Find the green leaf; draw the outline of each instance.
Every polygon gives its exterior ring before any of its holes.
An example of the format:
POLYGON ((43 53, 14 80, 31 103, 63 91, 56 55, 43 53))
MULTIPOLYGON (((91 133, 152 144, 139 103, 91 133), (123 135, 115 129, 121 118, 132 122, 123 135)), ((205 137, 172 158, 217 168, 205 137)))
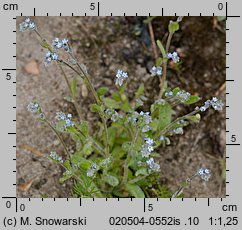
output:
POLYGON ((81 149, 81 153, 85 156, 89 156, 93 151, 92 145, 92 141, 88 140, 87 143, 85 143, 82 150, 81 149))
POLYGON ((51 47, 46 40, 42 40, 40 44, 42 47, 47 49, 52 52, 52 48, 51 47))
POLYGON ((103 96, 108 92, 108 88, 106 87, 102 87, 98 89, 97 92, 98 96, 101 97, 99 96, 103 96))
POLYGON ((144 175, 148 175, 147 168, 141 168, 139 169, 135 172, 135 176, 144 175))
POLYGON ((193 104, 199 101, 201 99, 197 96, 195 96, 191 95, 188 100, 183 103, 185 104, 189 104, 187 105, 192 104, 193 104))
POLYGON ((91 162, 90 161, 85 159, 80 152, 75 152, 71 159, 71 162, 75 165, 76 165, 84 170, 86 170, 91 166, 91 162))
POLYGON ((91 111, 95 113, 96 112, 102 112, 103 109, 102 106, 101 106, 97 104, 92 104, 91 107, 91 111))
POLYGON ((164 59, 160 57, 156 59, 156 65, 157 67, 161 65, 164 59))
POLYGON ((65 171, 62 176, 59 180, 60 183, 64 183, 64 182, 72 177, 72 173, 67 173, 67 171, 65 171))
POLYGON ((125 112, 129 112, 133 110, 132 109, 128 101, 124 101, 126 102, 122 103, 122 105, 120 109, 125 112))
POLYGON ((72 82, 71 89, 72 97, 74 98, 76 95, 77 83, 77 79, 78 78, 74 77, 72 82))
POLYGON ((107 174, 108 175, 105 175, 102 177, 103 181, 114 187, 116 187, 119 183, 119 181, 117 177, 107 174))
POLYGON ((199 123, 201 119, 201 118, 200 114, 195 114, 197 115, 187 116, 187 120, 188 119, 194 122, 195 123, 199 123))
POLYGON ((123 157, 126 153, 123 148, 119 146, 115 146, 112 151, 111 155, 116 159, 119 159, 123 157))
POLYGON ((89 132, 88 123, 87 121, 83 121, 78 125, 80 126, 78 126, 80 130, 85 136, 86 137, 88 137, 89 132))
POLYGON ((135 94, 136 99, 137 98, 144 94, 144 84, 142 83, 139 87, 135 94))
POLYGON ((159 115, 158 120, 159 118, 158 130, 161 130, 169 124, 171 123, 172 113, 172 109, 170 105, 168 104, 164 104, 166 105, 160 105, 159 110, 159 115))
POLYGON ((116 127, 111 126, 111 127, 108 128, 108 134, 109 138, 108 139, 108 143, 111 150, 113 146, 116 138, 116 135, 118 131, 116 127))
POLYGON ((163 58, 167 57, 166 56, 166 52, 160 40, 157 40, 157 45, 159 48, 162 54, 163 58))
POLYGON ((133 197, 138 198, 145 198, 145 196, 142 190, 138 185, 132 184, 127 184, 126 187, 129 192, 133 197))
POLYGON ((63 164, 67 170, 71 170, 71 165, 69 160, 66 160, 63 164))
POLYGON ((159 124, 159 120, 157 119, 153 119, 151 123, 150 124, 151 127, 153 132, 156 132, 158 128, 159 124))
POLYGON ((179 30, 179 23, 178 22, 170 21, 169 26, 169 32, 173 34, 174 33, 178 30, 179 30))
POLYGON ((130 150, 131 146, 131 142, 124 142, 122 145, 123 150, 127 152, 130 150))
POLYGON ((80 139, 80 134, 76 129, 76 128, 69 126, 70 127, 66 127, 66 130, 69 134, 70 133, 77 135, 80 139))
POLYGON ((120 102, 121 102, 121 98, 120 93, 116 92, 113 92, 112 95, 112 97, 115 101, 120 102))
POLYGON ((122 95, 125 91, 127 86, 127 81, 119 88, 119 91, 122 95))
POLYGON ((176 95, 180 90, 179 86, 178 88, 177 86, 174 90, 173 88, 173 95, 176 96, 176 95))
POLYGON ((109 98, 103 98, 103 101, 106 107, 115 109, 119 109, 120 107, 120 103, 119 103, 113 99, 109 98))

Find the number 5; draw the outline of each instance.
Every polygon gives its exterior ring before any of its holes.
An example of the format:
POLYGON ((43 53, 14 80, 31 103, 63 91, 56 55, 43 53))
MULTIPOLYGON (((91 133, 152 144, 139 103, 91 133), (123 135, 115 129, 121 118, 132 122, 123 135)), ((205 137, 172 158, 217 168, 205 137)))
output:
POLYGON ((95 10, 95 3, 91 3, 90 6, 90 10, 95 10))

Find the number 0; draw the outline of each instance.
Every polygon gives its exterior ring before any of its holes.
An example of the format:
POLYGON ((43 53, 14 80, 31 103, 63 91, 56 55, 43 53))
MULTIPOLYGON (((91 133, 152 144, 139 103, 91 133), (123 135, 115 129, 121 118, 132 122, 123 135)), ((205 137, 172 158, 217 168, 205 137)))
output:
POLYGON ((223 9, 223 3, 219 3, 218 5, 218 9, 221 10, 223 9))
POLYGON ((9 201, 6 202, 6 207, 9 208, 11 207, 11 202, 9 201))

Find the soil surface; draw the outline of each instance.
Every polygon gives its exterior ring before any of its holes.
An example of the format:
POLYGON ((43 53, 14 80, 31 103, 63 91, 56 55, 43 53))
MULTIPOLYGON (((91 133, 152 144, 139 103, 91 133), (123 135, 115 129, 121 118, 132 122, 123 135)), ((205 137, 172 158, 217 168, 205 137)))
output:
MULTIPOLYGON (((43 58, 45 51, 40 45, 33 32, 28 31, 23 33, 17 31, 17 188, 17 197, 71 197, 71 181, 63 184, 59 184, 59 178, 62 172, 61 168, 48 160, 47 156, 51 150, 62 152, 59 142, 50 130, 37 122, 31 114, 26 109, 27 104, 36 99, 40 102, 49 117, 54 119, 56 111, 75 113, 73 106, 63 98, 69 96, 67 88, 62 76, 55 64, 45 67, 43 63, 43 58)), ((148 103, 159 94, 159 80, 150 76, 149 70, 155 63, 148 26, 144 23, 145 17, 34 17, 33 20, 37 23, 39 31, 48 41, 52 41, 55 37, 68 38, 78 59, 87 66, 95 87, 105 86, 109 88, 111 93, 115 89, 114 80, 116 69, 123 69, 129 73, 129 80, 128 91, 131 99, 141 82, 145 83, 146 95, 149 99, 148 103)), ((161 166, 161 182, 168 185, 169 190, 174 192, 184 180, 194 174, 201 165, 212 170, 211 180, 206 184, 197 178, 192 182, 191 186, 184 191, 186 197, 225 197, 226 191, 223 173, 225 169, 225 109, 221 112, 210 110, 202 114, 202 119, 199 124, 186 127, 183 135, 171 137, 171 145, 160 149, 160 156, 158 160, 161 166)), ((170 87, 179 87, 201 97, 203 102, 215 95, 225 101, 225 68, 226 64, 225 45, 225 24, 212 17, 185 17, 181 23, 181 28, 173 37, 170 50, 178 52, 183 62, 177 68, 171 63, 168 67, 168 74, 167 79, 170 87)), ((79 94, 81 109, 84 118, 93 123, 97 118, 90 110, 89 106, 92 101, 87 90, 83 85, 79 85, 79 94)), ((155 39, 165 40, 167 35, 167 24, 175 17, 157 17, 152 21, 155 39)), ((193 110, 194 106, 177 106, 175 117, 193 110)), ((74 151, 72 143, 66 138, 70 151, 74 151)), ((17 17, 17 23, 23 22, 24 18, 17 17)))

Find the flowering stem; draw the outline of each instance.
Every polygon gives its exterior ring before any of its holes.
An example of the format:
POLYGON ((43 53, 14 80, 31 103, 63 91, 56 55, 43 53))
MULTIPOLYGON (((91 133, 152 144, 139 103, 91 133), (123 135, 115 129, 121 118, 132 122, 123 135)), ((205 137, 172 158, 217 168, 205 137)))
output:
MULTIPOLYGON (((160 84, 160 95, 159 95, 161 98, 164 92, 166 87, 166 83, 167 67, 167 60, 164 60, 163 63, 163 72, 160 84)), ((169 34, 166 45, 166 50, 165 48, 166 54, 167 54, 169 50, 170 45, 172 37, 174 33, 169 33, 169 34)), ((165 57, 163 56, 164 59, 168 57, 165 57)))
POLYGON ((56 135, 61 143, 64 149, 64 150, 70 161, 71 163, 71 155, 67 149, 67 147, 59 134, 56 130, 51 124, 48 120, 45 120, 46 123, 56 135))
POLYGON ((182 120, 188 118, 186 117, 191 116, 201 111, 199 110, 195 110, 191 112, 190 113, 176 119, 168 125, 155 136, 155 140, 156 140, 162 135, 163 135, 167 134, 168 130, 169 132, 170 130, 173 126, 173 125, 182 120))
POLYGON ((64 72, 62 65, 61 67, 60 63, 58 63, 59 68, 60 68, 65 80, 71 95, 72 95, 72 101, 78 114, 80 121, 82 120, 82 116, 81 111, 78 105, 76 98, 76 96, 72 94, 72 91, 70 83, 66 75, 65 70, 64 72))
MULTIPOLYGON (((76 63, 76 64, 84 77, 90 90, 92 93, 96 101, 96 103, 100 105, 101 103, 101 102, 93 86, 89 77, 89 76, 78 62, 77 60, 76 63)), ((76 59, 72 53, 69 53, 70 57, 72 57, 75 61, 76 59)))
POLYGON ((178 189, 177 191, 173 193, 172 198, 175 198, 179 196, 183 192, 184 188, 188 187, 188 186, 197 175, 198 174, 195 174, 191 177, 186 179, 186 181, 182 183, 182 184, 178 189))
MULTIPOLYGON (((77 73, 82 78, 83 75, 87 83, 87 85, 92 93, 95 99, 97 104, 99 105, 103 104, 102 103, 95 90, 91 82, 89 77, 85 72, 79 63, 77 61, 77 65, 81 72, 80 74, 75 68, 74 68, 67 63, 63 61, 62 61, 63 63, 77 73)), ((106 120, 101 112, 99 112, 99 115, 101 119, 104 126, 105 137, 105 141, 106 151, 105 149, 106 155, 109 155, 109 151, 108 140, 109 139, 108 135, 108 131, 106 123, 106 120)), ((76 59, 73 56, 71 57, 74 59, 76 59)))
MULTIPOLYGON (((60 68, 65 80, 71 95, 72 95, 72 93, 71 86, 67 77, 61 65, 60 66, 61 61, 59 62, 57 62, 59 67, 60 68)), ((77 103, 76 98, 75 96, 72 96, 73 103, 78 114, 80 121, 82 118, 82 117, 80 109, 77 103)), ((46 42, 46 41, 37 30, 34 30, 34 31, 39 38, 42 42, 46 42)), ((51 47, 48 43, 48 48, 51 52, 53 51, 49 48, 51 47)))
MULTIPOLYGON (((85 72, 79 63, 77 61, 77 65, 81 72, 81 73, 74 68, 66 62, 62 60, 57 60, 57 63, 62 63, 74 71, 79 76, 83 79, 84 76, 85 81, 86 79, 87 84, 95 99, 97 104, 99 105, 103 104, 102 103, 95 90, 91 82, 89 77, 85 72)), ((106 120, 103 115, 99 112, 100 117, 104 126, 105 136, 106 155, 110 154, 109 153, 108 138, 108 131, 106 123, 106 120)), ((76 109, 80 119, 81 119, 81 113, 78 107, 78 103, 77 105, 76 102, 75 97, 74 100, 75 103, 73 103, 76 109)), ((68 87, 71 93, 71 88, 68 80, 62 68, 61 69, 64 75, 64 77, 67 83, 68 87)), ((41 40, 42 42, 46 42, 45 41, 37 30, 34 30, 36 34, 41 40)), ((48 48, 52 53, 51 47, 48 43, 48 48)), ((70 55, 72 58, 76 60, 71 52, 70 55)), ((59 66, 61 66, 60 64, 59 66)))
POLYGON ((139 129, 137 129, 136 132, 135 136, 130 147, 130 149, 127 155, 124 165, 124 170, 123 179, 121 185, 122 186, 126 184, 128 179, 128 173, 129 163, 131 156, 132 150, 133 152, 134 144, 136 143, 139 133, 139 129))

